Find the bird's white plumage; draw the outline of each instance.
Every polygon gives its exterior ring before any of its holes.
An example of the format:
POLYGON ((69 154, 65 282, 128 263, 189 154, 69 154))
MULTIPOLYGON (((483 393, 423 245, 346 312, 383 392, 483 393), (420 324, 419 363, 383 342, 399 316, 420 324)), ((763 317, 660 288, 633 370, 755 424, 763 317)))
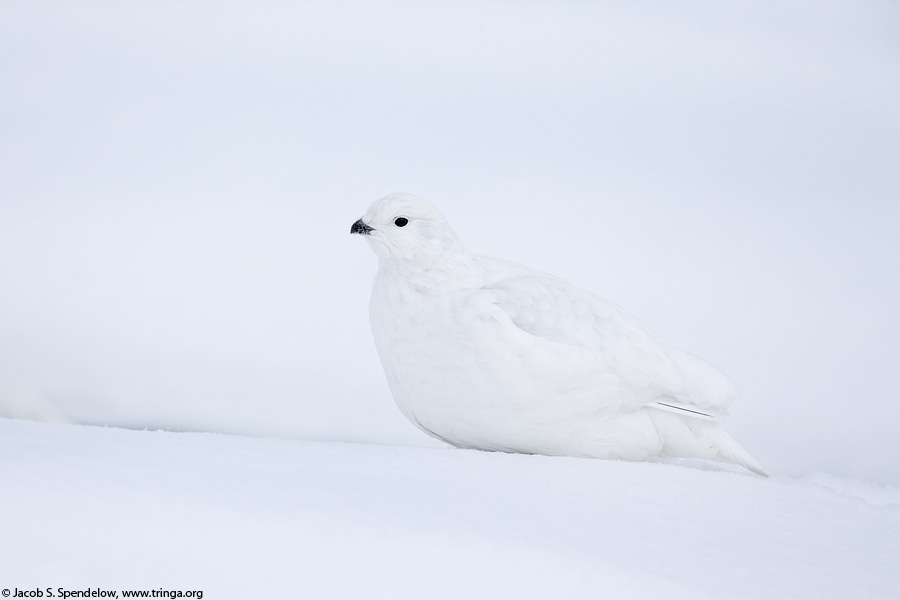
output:
POLYGON ((424 431, 455 446, 501 451, 641 460, 659 457, 698 457, 735 462, 761 474, 763 469, 723 431, 721 422, 738 390, 722 372, 703 360, 673 346, 623 309, 567 282, 511 262, 470 254, 436 207, 413 195, 395 194, 375 201, 360 221, 367 227, 354 229, 366 236, 380 261, 372 293, 369 321, 392 394, 402 412, 424 431))

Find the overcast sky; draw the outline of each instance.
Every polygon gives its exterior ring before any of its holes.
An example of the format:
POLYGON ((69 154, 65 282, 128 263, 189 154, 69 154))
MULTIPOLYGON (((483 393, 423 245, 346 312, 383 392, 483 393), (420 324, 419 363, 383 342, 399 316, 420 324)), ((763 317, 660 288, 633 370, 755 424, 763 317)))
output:
POLYGON ((386 443, 437 444, 405 421, 390 398, 368 329, 367 302, 376 262, 367 245, 347 232, 371 201, 393 191, 415 192, 437 204, 472 251, 512 259, 570 280, 625 307, 675 344, 714 363, 731 376, 743 391, 727 429, 774 474, 817 471, 900 485, 900 399, 896 381, 900 356, 900 109, 900 5, 894 2, 469 3, 61 2, 0 0, 0 415, 103 424, 386 443))

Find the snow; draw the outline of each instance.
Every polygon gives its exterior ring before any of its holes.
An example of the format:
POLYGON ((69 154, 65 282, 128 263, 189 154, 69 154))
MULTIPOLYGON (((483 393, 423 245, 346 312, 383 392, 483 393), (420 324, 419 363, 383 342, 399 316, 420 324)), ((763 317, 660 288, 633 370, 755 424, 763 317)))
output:
POLYGON ((37 587, 204 590, 204 597, 416 598, 591 597, 628 598, 900 598, 900 489, 824 476, 765 479, 705 463, 703 467, 502 454, 447 449, 297 441, 203 433, 177 433, 41 423, 4 419, 0 421, 0 479, 4 487, 0 518, 0 587, 23 590, 37 587))

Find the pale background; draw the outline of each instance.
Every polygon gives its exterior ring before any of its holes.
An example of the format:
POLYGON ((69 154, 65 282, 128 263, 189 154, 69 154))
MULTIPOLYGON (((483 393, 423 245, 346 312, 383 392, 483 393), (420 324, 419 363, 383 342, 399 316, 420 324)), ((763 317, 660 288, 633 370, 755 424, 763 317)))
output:
POLYGON ((394 191, 417 193, 438 204, 470 248, 557 274, 622 305, 676 344, 713 362, 732 376, 744 394, 733 410, 728 430, 776 475, 819 472, 900 485, 900 393, 896 384, 900 351, 900 10, 897 2, 463 3, 63 2, 0 0, 0 415, 82 423, 398 444, 433 444, 394 408, 367 328, 367 301, 376 258, 348 229, 373 199, 394 191))

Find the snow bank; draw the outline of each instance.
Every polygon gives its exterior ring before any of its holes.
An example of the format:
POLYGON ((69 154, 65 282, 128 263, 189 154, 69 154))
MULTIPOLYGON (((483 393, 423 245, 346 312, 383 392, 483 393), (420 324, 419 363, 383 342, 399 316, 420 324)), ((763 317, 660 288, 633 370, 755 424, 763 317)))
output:
POLYGON ((203 590, 206 598, 239 598, 289 595, 308 598, 575 597, 640 598, 895 598, 900 596, 900 490, 816 475, 803 479, 763 479, 742 473, 667 464, 641 464, 423 448, 290 441, 209 434, 155 432, 0 420, 0 477, 4 485, 0 515, 0 587, 11 589, 58 588, 203 590))

